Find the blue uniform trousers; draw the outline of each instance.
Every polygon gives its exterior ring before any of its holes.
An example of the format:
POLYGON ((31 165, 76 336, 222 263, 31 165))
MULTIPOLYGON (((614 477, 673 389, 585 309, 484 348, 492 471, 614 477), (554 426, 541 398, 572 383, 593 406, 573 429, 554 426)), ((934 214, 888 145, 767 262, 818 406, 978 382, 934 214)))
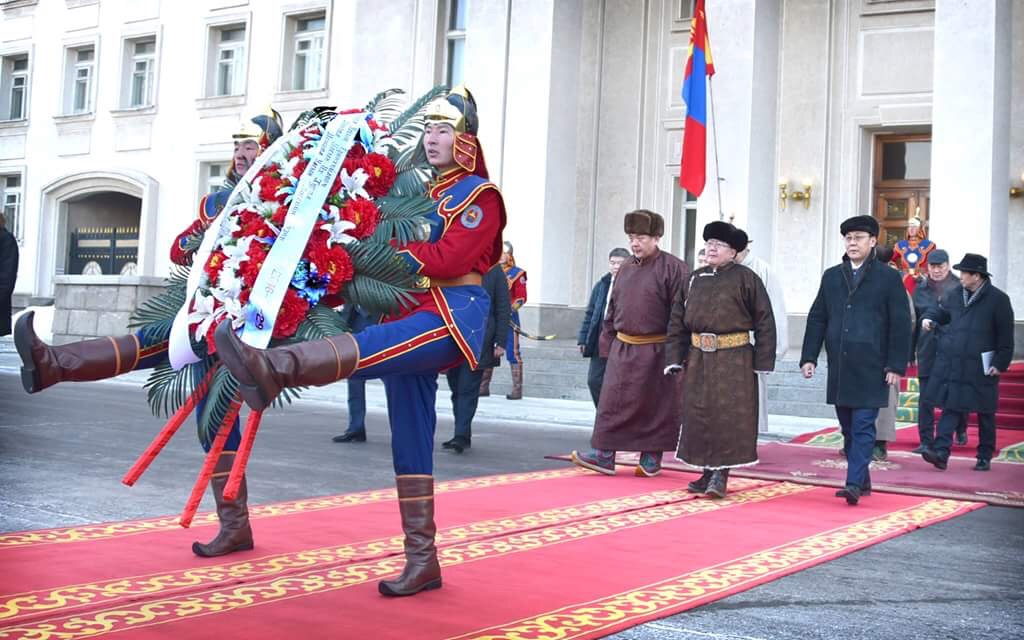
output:
POLYGON ((853 408, 836 406, 835 410, 840 423, 844 440, 848 467, 846 481, 846 485, 852 485, 863 488, 867 483, 869 475, 869 467, 876 436, 876 420, 879 412, 879 408, 853 408))

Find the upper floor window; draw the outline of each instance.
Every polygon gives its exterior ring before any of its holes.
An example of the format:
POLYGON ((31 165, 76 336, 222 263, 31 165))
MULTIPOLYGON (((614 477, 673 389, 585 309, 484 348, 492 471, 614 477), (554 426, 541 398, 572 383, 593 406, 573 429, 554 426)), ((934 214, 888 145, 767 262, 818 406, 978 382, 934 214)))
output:
POLYGON ((216 191, 222 188, 230 166, 230 162, 203 162, 200 166, 201 183, 202 195, 216 191))
POLYGON ((63 113, 67 115, 89 113, 93 111, 93 97, 95 58, 95 45, 67 48, 65 67, 64 100, 63 113))
POLYGON ((288 17, 286 24, 286 39, 289 51, 286 60, 290 59, 290 64, 286 64, 282 86, 284 90, 308 90, 324 88, 324 72, 326 29, 326 12, 315 13, 288 17))
POLYGON ((123 93, 122 106, 129 108, 137 108, 155 105, 156 71, 156 39, 153 35, 125 40, 124 76, 122 80, 123 93))
POLYGON ((211 28, 206 95, 211 96, 226 96, 243 95, 245 91, 246 69, 246 24, 233 24, 211 28))
POLYGON ((7 120, 22 120, 28 118, 29 64, 28 54, 16 54, 2 57, 0 67, 0 119, 7 120))
POLYGON ((468 0, 448 0, 445 38, 446 46, 446 63, 445 82, 452 88, 464 82, 464 63, 466 36, 467 4, 468 0))
POLYGON ((22 174, 0 175, 0 199, 7 229, 11 232, 20 245, 23 241, 23 223, 21 213, 22 191, 22 174))

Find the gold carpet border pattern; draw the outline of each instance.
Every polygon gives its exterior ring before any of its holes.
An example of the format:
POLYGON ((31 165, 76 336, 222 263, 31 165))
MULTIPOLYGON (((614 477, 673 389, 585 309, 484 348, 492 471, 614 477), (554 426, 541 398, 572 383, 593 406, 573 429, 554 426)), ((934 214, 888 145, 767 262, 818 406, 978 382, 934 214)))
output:
MULTIPOLYGON (((344 565, 333 569, 318 568, 287 576, 231 587, 225 587, 158 600, 127 604, 123 607, 59 617, 31 623, 0 628, 0 639, 75 640, 113 632, 167 623, 339 590, 396 575, 404 568, 405 556, 397 555, 367 562, 344 565)), ((776 483, 737 493, 724 500, 689 500, 552 527, 440 548, 437 553, 441 565, 446 567, 469 563, 665 522, 671 520, 784 497, 814 490, 810 487, 789 483, 776 483)))
MULTIPOLYGON (((404 538, 400 535, 357 543, 313 549, 175 571, 125 577, 7 595, 0 602, 0 622, 9 622, 16 618, 48 612, 67 614, 67 610, 88 606, 105 606, 104 601, 110 602, 123 598, 158 597, 163 592, 210 588, 222 583, 267 578, 316 567, 323 569, 340 564, 365 561, 382 556, 402 554, 404 538)), ((439 546, 463 543, 476 539, 499 536, 627 511, 641 509, 695 498, 684 487, 673 490, 662 490, 558 507, 496 519, 478 521, 439 530, 437 540, 439 546)), ((736 479, 733 491, 741 491, 762 485, 765 481, 736 479)))
POLYGON ((644 618, 661 617, 695 606, 728 592, 751 586, 777 574, 788 574, 843 551, 885 539, 897 533, 922 527, 973 508, 972 503, 943 499, 933 499, 919 505, 834 529, 711 567, 688 573, 645 587, 594 601, 568 606, 537 616, 459 636, 450 640, 568 640, 641 623, 644 618))
MULTIPOLYGON (((152 519, 78 526, 66 528, 0 534, 0 550, 43 544, 56 544, 98 540, 153 532, 179 529, 178 516, 152 519)), ((397 499, 396 491, 392 488, 253 506, 249 508, 251 518, 257 519, 338 508, 345 508, 397 499)), ((435 493, 443 493, 478 489, 580 475, 587 472, 576 467, 551 470, 456 480, 437 483, 435 493)), ((192 523, 197 526, 218 524, 217 515, 211 511, 196 515, 192 523)))

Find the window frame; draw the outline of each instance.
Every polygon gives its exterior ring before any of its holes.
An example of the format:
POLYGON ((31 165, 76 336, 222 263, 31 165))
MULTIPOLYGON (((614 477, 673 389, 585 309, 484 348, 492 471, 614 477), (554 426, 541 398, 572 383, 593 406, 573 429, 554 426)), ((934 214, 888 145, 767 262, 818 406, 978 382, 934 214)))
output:
POLYGON ((442 72, 442 81, 450 87, 465 83, 465 51, 468 27, 469 0, 445 0, 441 29, 443 46, 442 55, 443 59, 442 72), (459 79, 456 83, 452 69, 454 60, 453 49, 460 44, 462 48, 461 67, 459 71, 459 79), (465 12, 465 23, 460 30, 457 25, 453 24, 457 18, 458 12, 457 8, 461 2, 465 12))
POLYGON ((121 44, 121 59, 119 108, 114 112, 138 112, 155 110, 158 100, 162 36, 158 29, 122 35, 121 44), (147 62, 145 75, 147 79, 145 89, 148 99, 145 103, 133 104, 133 98, 135 94, 135 79, 137 72, 137 63, 143 61, 147 62), (154 46, 151 53, 140 54, 136 52, 136 47, 140 44, 150 43, 154 46))
POLYGON ((0 122, 13 123, 28 122, 30 114, 30 101, 32 66, 32 52, 24 49, 19 49, 3 53, 0 57, 0 122), (15 88, 19 90, 20 98, 20 112, 19 117, 11 117, 14 99, 15 88), (23 59, 25 63, 25 69, 14 70, 14 66, 23 59), (14 87, 17 80, 23 81, 19 87, 14 87))
POLYGON ((96 110, 98 55, 99 57, 99 45, 96 39, 82 41, 70 42, 64 42, 64 64, 58 118, 81 118, 94 115, 96 110), (84 98, 85 102, 84 108, 80 109, 76 108, 77 91, 80 78, 78 74, 82 69, 88 69, 84 98), (84 51, 91 51, 92 59, 86 62, 79 62, 78 58, 84 51))
POLYGON ((6 219, 6 227, 14 236, 19 246, 24 245, 24 233, 25 227, 24 218, 25 170, 16 168, 12 169, 0 169, 0 210, 6 219), (10 195, 17 196, 15 216, 9 216, 7 212, 8 206, 7 200, 10 195), (7 187, 7 180, 16 176, 19 180, 19 186, 12 188, 7 187))
POLYGON ((331 40, 330 36, 332 24, 330 6, 318 3, 296 8, 283 14, 282 45, 280 63, 278 93, 285 96, 297 93, 309 94, 328 90, 330 52, 331 40), (309 53, 315 51, 319 53, 318 70, 318 80, 313 87, 305 81, 309 73, 309 53), (317 19, 323 20, 323 28, 315 30, 298 30, 301 22, 317 19), (303 66, 303 81, 301 86, 297 83, 300 56, 305 58, 303 66), (310 47, 300 54, 300 42, 310 42, 310 47), (312 45, 319 44, 319 48, 312 45))
POLYGON ((248 87, 251 24, 248 15, 220 16, 217 21, 206 23, 206 52, 201 97, 210 100, 219 100, 244 97, 247 93, 248 87), (232 60, 228 65, 232 70, 233 77, 228 92, 221 93, 222 76, 221 71, 224 66, 222 56, 225 51, 233 51, 232 60), (224 34, 233 31, 242 31, 242 39, 235 41, 223 41, 224 34))

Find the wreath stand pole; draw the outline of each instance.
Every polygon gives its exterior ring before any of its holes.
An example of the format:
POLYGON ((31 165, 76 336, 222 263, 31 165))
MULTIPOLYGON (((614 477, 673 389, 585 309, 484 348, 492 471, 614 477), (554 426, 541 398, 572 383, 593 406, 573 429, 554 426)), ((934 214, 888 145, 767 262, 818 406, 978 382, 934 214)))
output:
POLYGON ((234 422, 241 408, 241 398, 236 394, 212 444, 183 511, 179 519, 179 525, 187 529, 190 525, 212 476, 216 464, 222 452, 234 422))
POLYGON ((251 411, 248 416, 241 440, 240 445, 223 493, 225 500, 232 501, 236 499, 256 435, 259 426, 261 422, 262 411, 251 411))
POLYGON ((192 412, 197 404, 206 394, 211 380, 217 367, 213 367, 208 373, 183 404, 172 416, 161 430, 128 471, 122 479, 122 483, 130 487, 134 485, 139 478, 147 469, 192 412))

